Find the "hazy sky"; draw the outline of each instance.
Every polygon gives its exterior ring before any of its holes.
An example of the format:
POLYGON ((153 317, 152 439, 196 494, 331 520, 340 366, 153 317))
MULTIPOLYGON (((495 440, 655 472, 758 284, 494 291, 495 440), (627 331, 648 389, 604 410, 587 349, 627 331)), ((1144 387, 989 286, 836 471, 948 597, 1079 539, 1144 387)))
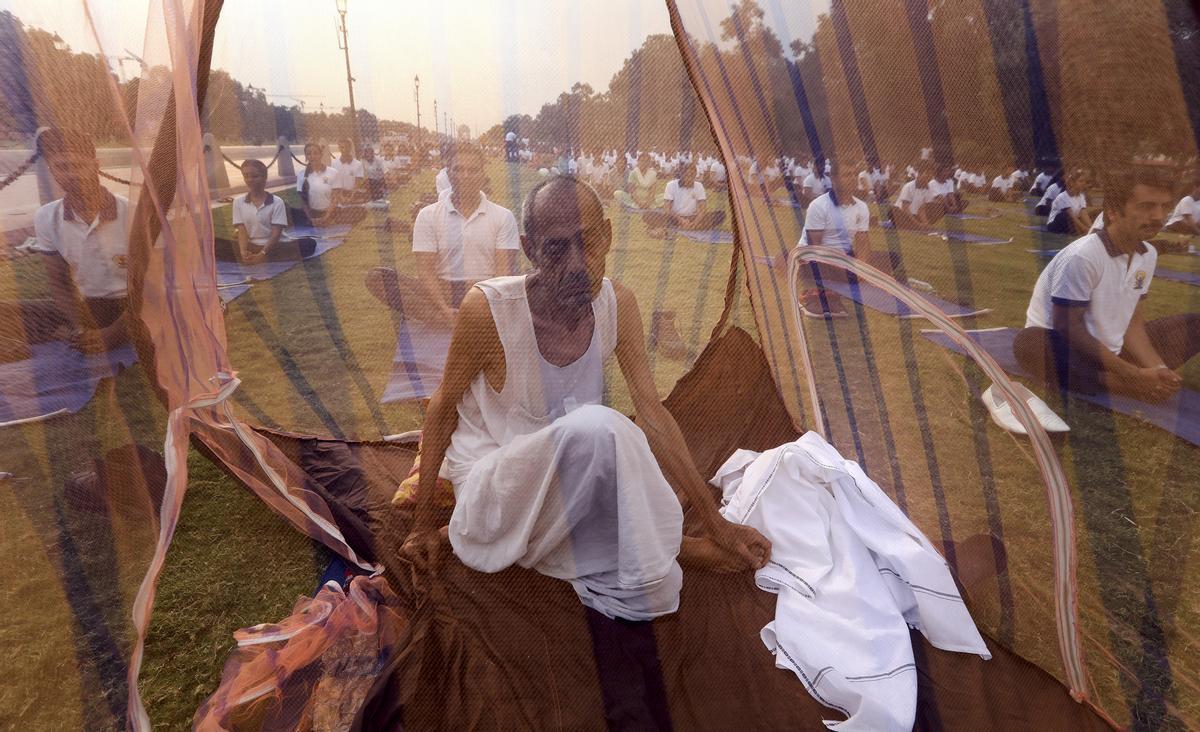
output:
MULTIPOLYGON (((671 32, 665 4, 657 0, 348 0, 347 21, 357 104, 387 118, 416 122, 412 77, 420 75, 422 125, 433 128, 433 101, 438 100, 439 126, 444 112, 479 132, 513 112, 536 114, 540 107, 579 80, 601 92, 627 56, 650 34, 671 32)), ((344 61, 335 32, 335 0, 226 0, 217 30, 212 67, 226 70, 240 81, 265 89, 274 103, 293 104, 286 95, 304 96, 307 109, 339 110, 348 103, 344 61)), ((59 33, 75 50, 94 52, 97 46, 85 30, 81 8, 85 0, 0 0, 0 9, 9 9, 26 23, 59 33)), ((144 44, 148 0, 87 0, 107 51, 116 54, 127 48, 140 55, 144 44)), ((810 34, 817 8, 825 9, 829 0, 760 0, 769 21, 785 39, 810 34)), ((680 3, 685 22, 701 38, 718 34, 717 22, 726 15, 730 0, 686 0, 680 3)), ((127 61, 126 71, 136 74, 136 65, 127 61)))
MULTIPOLYGON (((645 0, 348 0, 347 21, 357 104, 387 118, 415 122, 413 76, 420 75, 422 124, 432 128, 433 100, 459 124, 470 124, 480 131, 515 111, 533 113, 578 80, 602 91, 623 61, 650 34, 671 32, 664 4, 645 0)), ((307 109, 339 110, 348 103, 344 59, 335 31, 335 0, 226 0, 217 29, 212 65, 271 94, 308 96, 307 109)), ((0 0, 0 9, 10 10, 26 23, 59 33, 76 50, 94 52, 97 46, 85 32, 79 0, 0 0)), ((141 54, 148 0, 89 0, 103 42, 116 53, 125 48, 141 54)), ((284 105, 295 103, 281 95, 270 100, 284 105)), ((127 62, 129 74, 137 68, 127 62)))

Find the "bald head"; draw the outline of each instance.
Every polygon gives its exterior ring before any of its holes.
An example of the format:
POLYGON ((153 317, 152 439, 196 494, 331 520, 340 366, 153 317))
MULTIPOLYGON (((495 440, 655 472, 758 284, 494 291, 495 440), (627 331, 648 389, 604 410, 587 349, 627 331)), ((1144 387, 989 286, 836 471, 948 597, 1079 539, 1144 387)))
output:
POLYGON ((536 240, 539 234, 551 228, 560 228, 565 225, 576 231, 589 228, 605 219, 604 209, 599 197, 591 186, 573 175, 561 175, 548 178, 535 186, 527 196, 523 205, 522 227, 527 239, 536 240))

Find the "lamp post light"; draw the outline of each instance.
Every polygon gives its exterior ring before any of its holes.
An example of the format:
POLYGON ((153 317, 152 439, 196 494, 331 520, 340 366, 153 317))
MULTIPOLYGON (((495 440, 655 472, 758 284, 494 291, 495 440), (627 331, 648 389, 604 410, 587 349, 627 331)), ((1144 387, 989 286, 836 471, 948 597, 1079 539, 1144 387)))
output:
POLYGON ((339 15, 339 22, 335 27, 338 34, 339 48, 344 51, 349 98, 349 106, 351 121, 351 138, 356 151, 359 149, 359 125, 354 98, 353 84, 355 80, 351 73, 348 43, 348 35, 346 23, 347 0, 335 0, 336 9, 339 15))
POLYGON ((421 149, 421 141, 422 133, 420 115, 420 105, 419 90, 420 84, 419 75, 414 75, 414 97, 416 105, 416 125, 417 129, 416 133, 417 141, 417 148, 421 149))

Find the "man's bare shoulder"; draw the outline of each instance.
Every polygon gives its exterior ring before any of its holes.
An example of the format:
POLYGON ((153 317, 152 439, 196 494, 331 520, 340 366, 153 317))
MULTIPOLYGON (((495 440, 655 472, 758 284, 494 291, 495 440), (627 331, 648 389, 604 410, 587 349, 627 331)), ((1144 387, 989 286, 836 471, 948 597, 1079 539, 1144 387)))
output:
POLYGON ((472 287, 467 292, 463 299, 459 308, 456 324, 456 329, 466 335, 477 337, 498 336, 490 304, 486 296, 480 289, 472 287))

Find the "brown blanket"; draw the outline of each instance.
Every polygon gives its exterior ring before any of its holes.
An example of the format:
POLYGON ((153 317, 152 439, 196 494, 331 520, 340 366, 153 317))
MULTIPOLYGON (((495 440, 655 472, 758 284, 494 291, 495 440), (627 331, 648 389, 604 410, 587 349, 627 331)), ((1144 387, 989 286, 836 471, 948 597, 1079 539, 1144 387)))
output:
MULTIPOLYGON (((754 587, 751 574, 721 575, 686 570, 679 612, 650 623, 615 622, 584 608, 568 584, 517 568, 491 575, 474 572, 448 555, 435 576, 417 574, 398 554, 411 516, 394 508, 382 517, 376 541, 391 584, 406 603, 411 620, 403 650, 380 676, 354 726, 360 730, 666 729, 823 729, 822 719, 838 719, 837 713, 816 703, 793 674, 776 668, 758 633, 774 616, 775 597, 754 587)), ((1075 703, 1056 679, 990 641, 993 660, 935 650, 914 632, 919 678, 917 729, 1068 730, 1109 729, 1088 707, 1075 703)), ((747 334, 735 329, 713 342, 665 402, 682 427, 701 473, 711 474, 736 447, 764 450, 798 437, 778 397, 762 352, 747 334)), ((397 480, 412 452, 384 445, 359 448, 365 464, 386 467, 379 482, 397 480)))

